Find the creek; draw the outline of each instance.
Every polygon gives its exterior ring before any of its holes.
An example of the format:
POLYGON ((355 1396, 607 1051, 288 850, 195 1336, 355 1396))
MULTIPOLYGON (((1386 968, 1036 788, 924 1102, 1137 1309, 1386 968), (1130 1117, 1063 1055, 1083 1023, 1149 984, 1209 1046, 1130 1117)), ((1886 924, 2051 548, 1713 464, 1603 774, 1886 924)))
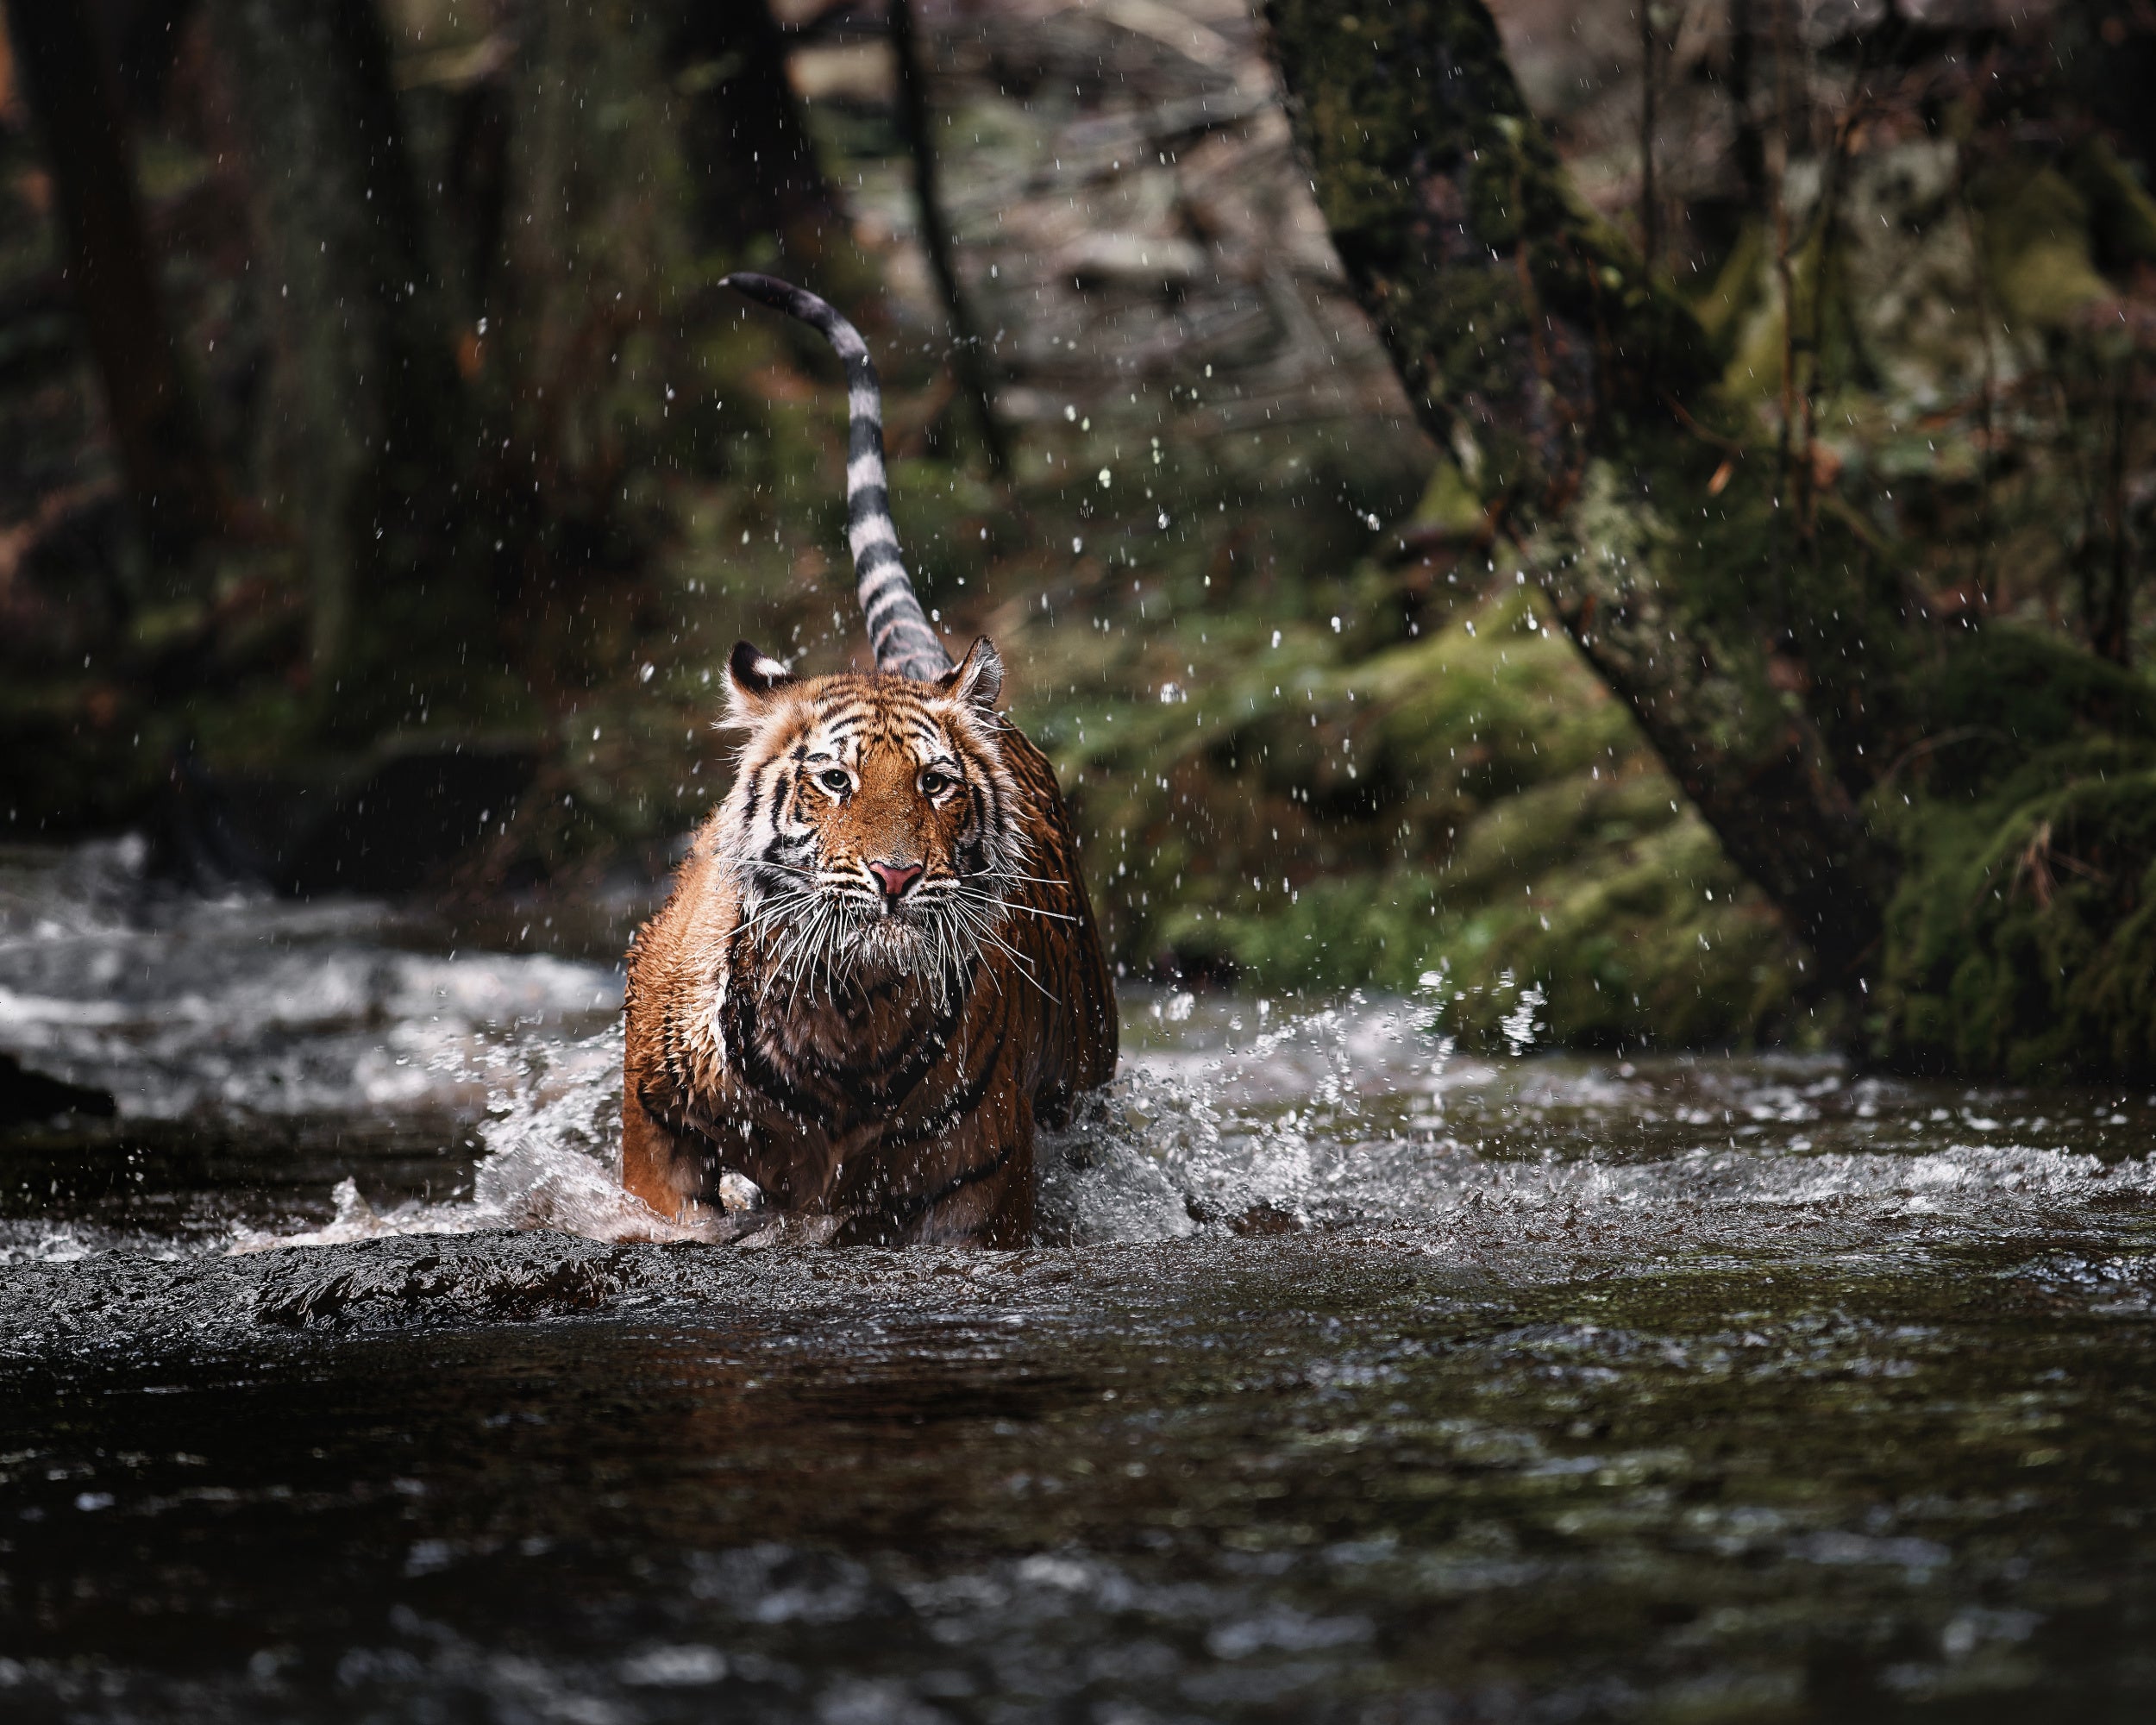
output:
POLYGON ((0 1133, 0 1715, 12 1720, 1268 1720, 2144 1719, 2155 1699, 2156 1099, 2133 1093, 1922 1083, 1863 1075, 1833 1059, 1538 1052, 1528 1007, 1507 1056, 1461 1054, 1439 1033, 1447 993, 1316 1002, 1125 989, 1124 1077, 1044 1158, 1043 1241, 1018 1253, 644 1245, 612 1182, 620 972, 565 957, 469 951, 375 905, 186 900, 155 891, 129 844, 0 855, 0 1052, 113 1097, 114 1114, 32 1120, 0 1133))

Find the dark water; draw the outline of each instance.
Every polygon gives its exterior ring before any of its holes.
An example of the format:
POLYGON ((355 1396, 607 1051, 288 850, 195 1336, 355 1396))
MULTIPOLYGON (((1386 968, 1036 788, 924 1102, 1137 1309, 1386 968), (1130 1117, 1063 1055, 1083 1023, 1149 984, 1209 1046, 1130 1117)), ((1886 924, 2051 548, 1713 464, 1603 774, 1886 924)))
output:
POLYGON ((0 859, 0 1046, 118 1095, 117 1120, 35 1125, 0 1138, 0 1717, 10 1719, 1665 1720, 2134 1718, 2156 1702, 2156 1181, 2148 1097, 1886 1084, 1822 1061, 1464 1059, 1423 1029, 1434 1002, 1129 1002, 1132 1077, 1052 1161, 1050 1245, 1017 1255, 631 1245, 608 1184, 611 973, 555 960, 424 952, 379 912, 158 903, 117 851, 0 859), (304 1233, 337 1243, 228 1253, 304 1233))

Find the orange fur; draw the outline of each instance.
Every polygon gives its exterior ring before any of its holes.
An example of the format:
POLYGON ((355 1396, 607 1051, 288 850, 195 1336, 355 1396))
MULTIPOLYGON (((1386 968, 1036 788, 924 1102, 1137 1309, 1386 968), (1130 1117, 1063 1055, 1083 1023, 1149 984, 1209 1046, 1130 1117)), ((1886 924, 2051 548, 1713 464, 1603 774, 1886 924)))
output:
POLYGON ((666 1216, 723 1239, 772 1219, 727 1214, 721 1182, 729 1172, 752 1181, 768 1204, 842 1240, 1022 1244, 1033 1226, 1035 1126, 1063 1121, 1075 1096, 1113 1076, 1117 1034, 1112 988, 1062 800, 1046 758, 994 712, 1001 666, 984 640, 956 670, 931 683, 880 673, 796 681, 744 644, 734 653, 732 722, 749 731, 732 790, 697 835, 667 906, 638 933, 630 957, 622 1174, 627 1189, 666 1216))

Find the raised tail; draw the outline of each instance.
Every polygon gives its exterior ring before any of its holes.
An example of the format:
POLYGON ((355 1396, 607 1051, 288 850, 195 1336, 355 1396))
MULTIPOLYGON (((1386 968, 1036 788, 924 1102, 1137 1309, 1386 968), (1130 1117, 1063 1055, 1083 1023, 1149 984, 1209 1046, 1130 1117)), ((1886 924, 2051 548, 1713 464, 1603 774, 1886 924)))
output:
POLYGON ((849 393, 849 416, 847 474, 848 537, 856 574, 856 589, 878 669, 926 681, 953 669, 953 662, 930 624, 904 567, 890 511, 878 375, 864 340, 854 326, 820 297, 775 278, 752 273, 735 273, 724 283, 749 298, 799 319, 823 333, 843 363, 849 393))

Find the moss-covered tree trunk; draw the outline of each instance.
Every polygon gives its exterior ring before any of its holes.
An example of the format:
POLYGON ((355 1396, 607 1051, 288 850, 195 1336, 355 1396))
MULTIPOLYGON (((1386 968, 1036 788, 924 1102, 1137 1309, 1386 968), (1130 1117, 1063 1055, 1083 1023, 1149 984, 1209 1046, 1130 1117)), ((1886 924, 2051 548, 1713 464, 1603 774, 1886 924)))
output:
POLYGON ((1514 80, 1482 0, 1406 0, 1361 8, 1327 0, 1266 0, 1270 42, 1317 195, 1353 291, 1373 320, 1422 421, 1489 504, 1583 654, 1622 699, 1734 859, 1777 904, 1819 958, 1827 984, 1859 980, 1873 963, 1893 869, 1858 809, 1881 715, 1863 697, 1864 674, 1901 628, 1899 597, 1877 570, 1828 557, 1799 574, 1783 564, 1723 555, 1741 530, 1773 536, 1771 477, 1711 429, 1705 346, 1689 314, 1645 271, 1633 248, 1579 204, 1514 80))
POLYGON ((392 89, 387 45, 372 0, 210 0, 214 41, 236 97, 269 279, 266 297, 278 315, 286 373, 280 393, 295 424, 296 495, 271 501, 300 529, 307 560, 317 674, 326 687, 384 681, 387 664, 442 644, 438 629, 413 632, 421 612, 444 612, 443 605, 411 603, 419 585, 457 579, 435 555, 466 414, 392 89))

